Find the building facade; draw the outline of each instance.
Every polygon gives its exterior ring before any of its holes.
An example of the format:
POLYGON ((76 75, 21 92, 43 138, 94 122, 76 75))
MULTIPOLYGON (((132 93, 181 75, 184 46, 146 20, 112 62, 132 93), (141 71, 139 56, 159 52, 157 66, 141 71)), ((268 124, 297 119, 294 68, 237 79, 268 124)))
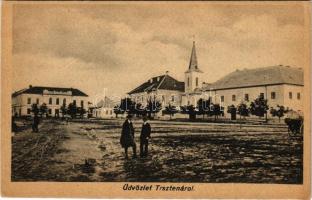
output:
POLYGON ((77 107, 81 107, 88 110, 88 95, 78 89, 72 88, 43 87, 39 86, 29 86, 29 87, 13 93, 12 96, 12 114, 15 116, 30 116, 31 114, 32 105, 36 104, 39 106, 46 103, 47 111, 49 116, 61 116, 61 107, 64 103, 67 107, 71 103, 76 104, 77 107))
POLYGON ((172 77, 166 71, 166 74, 160 76, 154 77, 148 80, 127 94, 130 95, 131 99, 137 103, 139 103, 143 106, 147 106, 146 105, 149 100, 154 100, 154 99, 160 102, 161 102, 162 106, 163 107, 170 104, 176 106, 182 105, 181 104, 182 99, 181 97, 184 92, 184 82, 177 81, 177 80, 172 77))
POLYGON ((112 100, 107 97, 106 96, 103 100, 99 101, 95 107, 94 106, 92 116, 96 118, 100 118, 107 119, 115 117, 114 108, 114 106, 117 104, 112 101, 112 100))
POLYGON ((301 112, 303 108, 303 88, 304 84, 303 75, 303 70, 300 68, 296 68, 288 66, 279 65, 252 69, 237 70, 223 77, 217 81, 212 83, 206 82, 207 81, 203 71, 199 69, 196 53, 195 42, 193 43, 189 65, 185 74, 184 83, 176 80, 168 82, 164 88, 160 87, 164 78, 168 77, 174 79, 167 75, 152 78, 135 89, 128 93, 133 100, 144 102, 149 98, 154 96, 166 104, 162 105, 172 104, 178 106, 192 105, 197 106, 197 102, 200 98, 207 99, 211 99, 213 103, 219 103, 226 113, 226 108, 231 105, 237 106, 243 102, 249 106, 252 101, 262 95, 268 102, 269 107, 276 108, 277 105, 281 105, 286 108, 301 112), (176 102, 170 102, 171 97, 176 102), (173 87, 178 84, 177 88, 173 87))

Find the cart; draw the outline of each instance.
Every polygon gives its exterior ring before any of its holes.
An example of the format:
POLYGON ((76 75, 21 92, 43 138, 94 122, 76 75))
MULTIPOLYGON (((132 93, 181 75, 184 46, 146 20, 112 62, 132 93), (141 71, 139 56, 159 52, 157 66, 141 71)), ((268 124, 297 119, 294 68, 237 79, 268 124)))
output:
POLYGON ((289 136, 293 136, 302 135, 303 133, 303 124, 304 126, 303 119, 303 115, 301 113, 292 111, 286 114, 288 115, 285 118, 285 123, 287 124, 288 128, 288 132, 289 136))

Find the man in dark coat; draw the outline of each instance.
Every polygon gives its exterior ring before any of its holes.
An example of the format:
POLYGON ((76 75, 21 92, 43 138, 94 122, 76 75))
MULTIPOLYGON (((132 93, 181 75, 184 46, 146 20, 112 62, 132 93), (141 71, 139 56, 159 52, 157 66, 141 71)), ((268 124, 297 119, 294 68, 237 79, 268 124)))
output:
POLYGON ((133 126, 132 121, 131 122, 132 116, 130 115, 128 115, 127 118, 123 124, 122 129, 120 141, 121 146, 125 149, 125 154, 126 160, 128 157, 128 152, 127 154, 128 148, 128 147, 132 147, 133 151, 133 158, 136 158, 136 146, 134 138, 134 130, 133 126))
POLYGON ((143 117, 143 122, 140 138, 140 155, 141 157, 146 156, 147 156, 148 152, 148 141, 151 137, 150 138, 151 131, 151 127, 149 123, 147 122, 147 118, 145 117, 143 117))
POLYGON ((33 132, 38 132, 39 118, 40 117, 36 114, 35 113, 33 120, 32 128, 33 132))

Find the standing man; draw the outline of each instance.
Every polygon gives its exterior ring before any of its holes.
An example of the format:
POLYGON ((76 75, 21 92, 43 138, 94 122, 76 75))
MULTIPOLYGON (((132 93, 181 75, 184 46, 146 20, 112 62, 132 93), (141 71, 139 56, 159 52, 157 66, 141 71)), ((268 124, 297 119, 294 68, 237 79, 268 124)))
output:
POLYGON ((147 122, 147 118, 145 117, 143 117, 143 122, 140 138, 140 157, 142 157, 147 156, 148 152, 148 141, 151 137, 150 138, 151 131, 151 127, 149 123, 147 122))
POLYGON ((127 150, 128 152, 128 147, 132 147, 133 151, 133 158, 136 158, 136 146, 134 138, 134 130, 133 126, 132 121, 131 122, 132 116, 130 115, 128 115, 127 118, 123 124, 122 129, 120 141, 121 146, 125 149, 125 158, 128 159, 128 155, 127 150))
POLYGON ((39 118, 37 114, 35 114, 33 120, 32 128, 33 132, 38 132, 39 131, 38 128, 39 122, 39 118))

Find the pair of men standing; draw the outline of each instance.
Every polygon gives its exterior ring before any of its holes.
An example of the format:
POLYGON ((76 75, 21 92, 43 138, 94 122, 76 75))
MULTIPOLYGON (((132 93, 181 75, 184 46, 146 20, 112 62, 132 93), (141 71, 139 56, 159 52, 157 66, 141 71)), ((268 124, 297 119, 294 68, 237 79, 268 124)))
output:
MULTIPOLYGON (((134 128, 132 122, 132 116, 128 114, 127 118, 123 124, 122 129, 120 141, 121 146, 125 149, 125 157, 128 158, 128 148, 132 146, 133 152, 133 158, 136 158, 136 145, 134 137, 134 128)), ((151 131, 151 127, 149 123, 147 122, 147 118, 143 116, 143 123, 141 131, 140 140, 140 157, 142 157, 147 156, 148 152, 148 141, 151 137, 150 138, 151 131)))

